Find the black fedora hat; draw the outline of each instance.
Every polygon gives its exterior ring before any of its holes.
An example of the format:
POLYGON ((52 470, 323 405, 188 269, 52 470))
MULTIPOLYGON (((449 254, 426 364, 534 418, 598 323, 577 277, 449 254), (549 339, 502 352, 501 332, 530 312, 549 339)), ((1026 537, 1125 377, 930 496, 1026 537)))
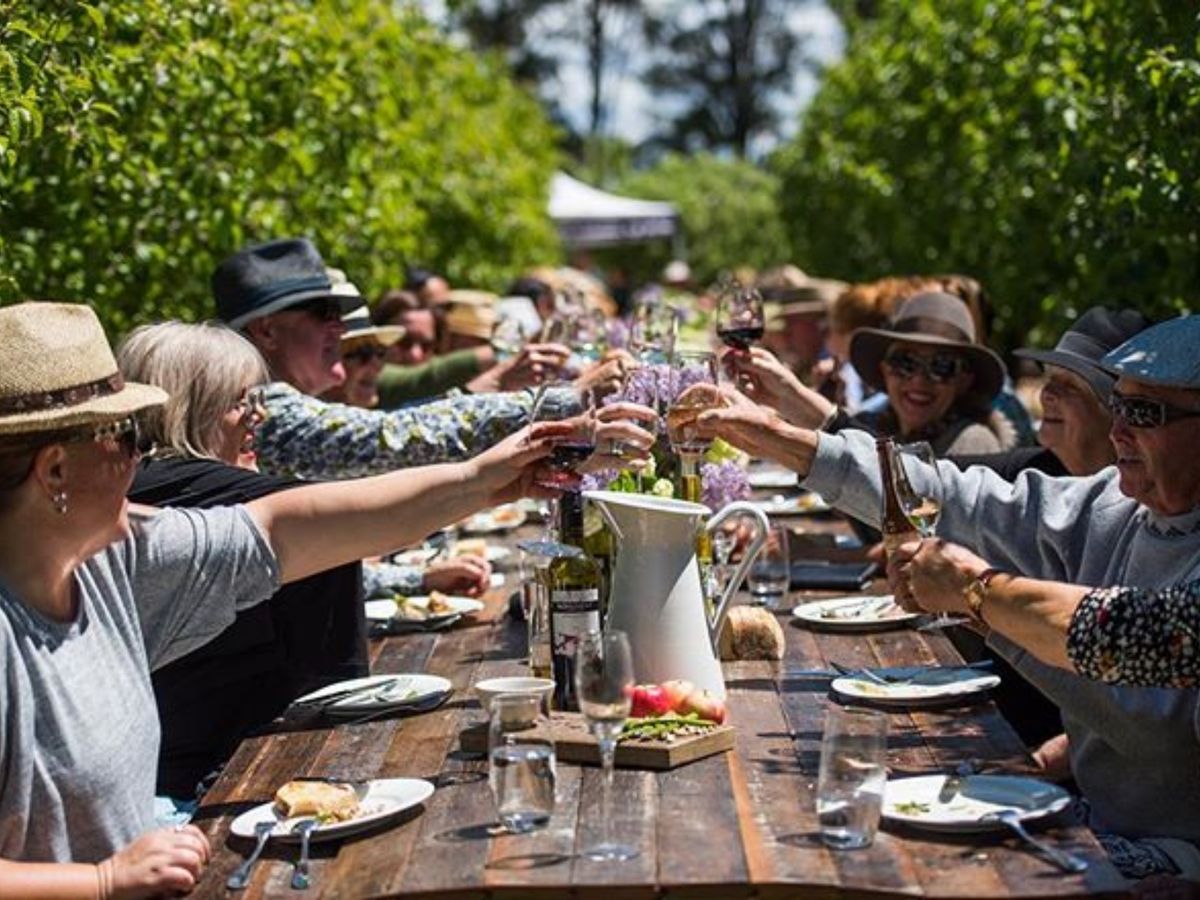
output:
POLYGON ((861 328, 853 333, 850 349, 851 363, 866 383, 879 390, 886 390, 881 364, 889 346, 898 341, 917 344, 950 347, 961 351, 968 360, 975 377, 968 395, 989 403, 1002 390, 1005 373, 1002 361, 992 350, 976 343, 974 322, 968 308, 962 299, 951 294, 935 291, 914 295, 900 306, 887 329, 861 328))
POLYGON ((1114 310, 1104 307, 1092 307, 1085 311, 1061 337, 1052 350, 1041 350, 1024 348, 1014 351, 1015 356, 1067 369, 1085 380, 1101 401, 1107 401, 1116 377, 1100 367, 1100 361, 1108 353, 1154 323, 1135 310, 1126 308, 1114 310))
POLYGON ((331 298, 340 302, 344 314, 360 303, 361 299, 338 295, 333 289, 322 258, 311 241, 305 238, 284 238, 245 248, 229 257, 218 266, 212 277, 212 286, 219 318, 233 328, 240 328, 250 321, 313 299, 331 298))

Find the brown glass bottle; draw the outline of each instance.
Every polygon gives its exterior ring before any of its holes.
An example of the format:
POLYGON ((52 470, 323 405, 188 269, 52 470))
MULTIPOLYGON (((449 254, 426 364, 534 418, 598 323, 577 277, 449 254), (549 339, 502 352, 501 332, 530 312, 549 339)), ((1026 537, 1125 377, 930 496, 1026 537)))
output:
POLYGON ((878 438, 876 444, 880 471, 882 495, 882 515, 880 527, 885 554, 888 558, 902 544, 919 539, 919 535, 903 510, 896 491, 894 468, 896 464, 893 441, 889 438, 878 438))

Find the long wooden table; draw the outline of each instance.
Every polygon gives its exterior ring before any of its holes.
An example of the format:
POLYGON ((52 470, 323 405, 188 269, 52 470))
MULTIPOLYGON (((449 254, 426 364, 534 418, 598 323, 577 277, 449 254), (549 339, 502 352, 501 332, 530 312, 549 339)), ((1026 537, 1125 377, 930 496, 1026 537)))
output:
MULTIPOLYGON (((601 780, 599 769, 559 764, 557 806, 548 828, 526 836, 498 833, 484 758, 458 751, 459 731, 484 717, 469 688, 477 679, 524 673, 524 625, 507 617, 507 596, 518 584, 513 574, 504 589, 488 595, 486 611, 448 632, 403 635, 372 642, 374 672, 424 671, 450 678, 456 693, 446 705, 423 715, 335 727, 311 718, 287 716, 270 733, 244 741, 201 808, 197 821, 213 842, 214 858, 195 894, 199 897, 229 896, 223 883, 250 850, 249 842, 229 836, 230 821, 241 811, 271 798, 276 787, 296 775, 331 775, 349 779, 408 776, 428 779, 438 787, 424 807, 398 822, 338 843, 314 845, 311 895, 331 898, 404 895, 415 897, 779 898, 934 897, 945 898, 1121 896, 1121 881, 1086 828, 1059 825, 1041 832, 1051 841, 1091 860, 1086 874, 1062 875, 1006 835, 950 838, 884 827, 869 849, 837 852, 819 843, 813 801, 828 681, 790 674, 829 664, 959 663, 960 657, 941 633, 904 630, 859 636, 811 632, 785 623, 788 650, 783 661, 725 664, 731 717, 738 730, 736 750, 667 772, 617 770, 614 802, 619 833, 642 850, 639 857, 626 863, 594 863, 575 854, 596 839, 601 780)), ((971 707, 892 714, 887 758, 892 776, 948 771, 965 759, 984 761, 987 771, 1031 771, 1023 746, 990 702, 971 707)), ((252 898, 292 895, 289 884, 296 846, 270 845, 245 895, 252 898)))

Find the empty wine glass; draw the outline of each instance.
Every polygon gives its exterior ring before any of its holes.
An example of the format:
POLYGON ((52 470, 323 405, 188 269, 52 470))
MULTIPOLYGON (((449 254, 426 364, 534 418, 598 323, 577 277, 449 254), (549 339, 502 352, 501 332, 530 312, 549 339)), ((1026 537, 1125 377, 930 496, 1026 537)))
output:
POLYGON ((667 362, 672 357, 677 336, 679 319, 675 308, 660 301, 643 303, 635 311, 631 327, 629 346, 631 351, 642 361, 649 364, 659 364, 667 362))
POLYGON ((601 841, 583 851, 583 855, 593 860, 612 861, 626 860, 636 857, 639 851, 633 847, 616 841, 613 836, 612 807, 611 800, 614 759, 617 741, 630 711, 634 677, 631 651, 626 635, 616 629, 604 633, 591 632, 577 646, 575 676, 580 709, 599 745, 603 776, 601 820, 601 841))

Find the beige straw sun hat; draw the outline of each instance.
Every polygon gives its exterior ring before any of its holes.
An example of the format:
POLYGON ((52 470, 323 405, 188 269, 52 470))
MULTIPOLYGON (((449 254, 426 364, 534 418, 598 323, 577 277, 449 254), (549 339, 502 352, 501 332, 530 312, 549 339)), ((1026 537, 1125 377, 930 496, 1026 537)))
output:
POLYGON ((82 304, 29 302, 0 309, 0 436, 35 433, 110 421, 165 402, 168 394, 156 387, 124 381, 100 323, 92 309, 82 304))

